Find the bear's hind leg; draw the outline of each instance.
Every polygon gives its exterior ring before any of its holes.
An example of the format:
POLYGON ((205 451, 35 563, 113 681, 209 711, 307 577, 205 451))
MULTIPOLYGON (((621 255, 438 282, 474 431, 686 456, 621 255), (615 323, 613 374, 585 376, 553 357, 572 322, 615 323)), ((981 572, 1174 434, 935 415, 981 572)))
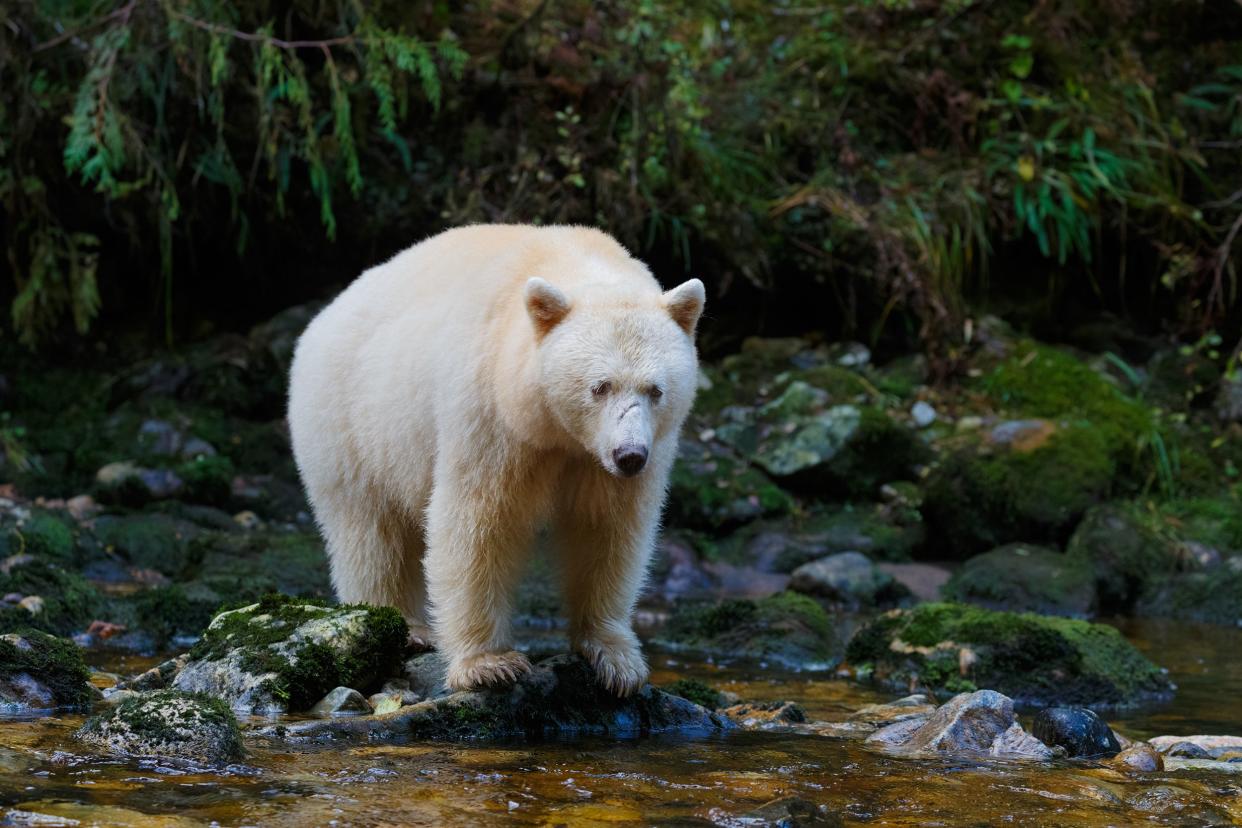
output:
POLYGON ((426 587, 423 564, 426 545, 422 527, 399 507, 388 504, 381 498, 359 499, 331 512, 320 514, 320 522, 327 542, 333 583, 338 599, 343 603, 365 603, 396 608, 406 620, 410 630, 409 644, 424 649, 431 649, 432 638, 426 610, 426 587))

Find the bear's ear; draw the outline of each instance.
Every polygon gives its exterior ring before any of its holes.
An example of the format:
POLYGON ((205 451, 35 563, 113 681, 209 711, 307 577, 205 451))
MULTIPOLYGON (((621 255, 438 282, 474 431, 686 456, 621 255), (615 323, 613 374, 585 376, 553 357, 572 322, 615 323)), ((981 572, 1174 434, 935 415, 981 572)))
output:
POLYGON ((687 281, 663 294, 663 301, 672 318, 688 335, 693 336, 705 303, 705 289, 703 284, 698 278, 687 281))
POLYGON ((531 318, 538 336, 542 337, 554 328, 568 313, 570 309, 569 300, 561 290, 541 278, 533 277, 527 281, 524 292, 525 302, 528 313, 531 318))

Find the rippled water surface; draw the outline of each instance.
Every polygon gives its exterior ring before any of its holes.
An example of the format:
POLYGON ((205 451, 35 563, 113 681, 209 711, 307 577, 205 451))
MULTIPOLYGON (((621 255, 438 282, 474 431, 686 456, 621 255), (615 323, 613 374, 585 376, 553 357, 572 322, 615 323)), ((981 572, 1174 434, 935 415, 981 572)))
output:
MULTIPOLYGON (((226 773, 193 771, 150 762, 101 759, 79 752, 69 737, 81 716, 0 724, 0 803, 6 824, 271 825, 472 825, 508 822, 535 825, 749 825, 748 812, 777 797, 793 795, 827 806, 851 824, 900 825, 1189 825, 1242 824, 1242 775, 1183 770, 1132 778, 1092 765, 900 760, 869 752, 857 743, 820 737, 739 732, 708 739, 575 740, 571 743, 448 746, 440 744, 298 747, 254 744, 247 765, 226 773)), ((1180 689, 1172 705, 1114 718, 1117 728, 1128 735, 1242 733, 1242 631, 1171 623, 1129 622, 1121 625, 1129 637, 1171 672, 1180 689)), ((785 673, 742 664, 722 667, 651 653, 656 684, 694 675, 749 699, 792 699, 801 702, 812 719, 840 720, 863 704, 889 700, 891 695, 818 675, 785 673)), ((141 660, 105 666, 133 673, 141 660)))

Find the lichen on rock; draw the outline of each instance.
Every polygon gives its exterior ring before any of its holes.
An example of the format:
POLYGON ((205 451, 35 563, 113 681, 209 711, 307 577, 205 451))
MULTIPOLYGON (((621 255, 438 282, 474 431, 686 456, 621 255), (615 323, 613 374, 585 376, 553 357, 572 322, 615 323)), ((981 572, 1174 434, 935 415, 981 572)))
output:
POLYGON ((237 721, 227 704, 211 696, 166 690, 130 696, 106 712, 88 720, 75 735, 80 741, 119 755, 183 759, 211 764, 224 764, 240 760, 245 754, 237 721))

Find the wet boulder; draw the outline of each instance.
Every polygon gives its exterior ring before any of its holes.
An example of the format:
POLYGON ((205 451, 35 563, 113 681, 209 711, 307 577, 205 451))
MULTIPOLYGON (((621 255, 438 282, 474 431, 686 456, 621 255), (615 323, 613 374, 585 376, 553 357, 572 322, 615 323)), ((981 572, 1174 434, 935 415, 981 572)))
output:
POLYGON ((727 658, 742 658, 774 662, 792 667, 827 666, 839 658, 840 650, 831 619, 822 607, 811 598, 791 592, 785 592, 757 600, 739 599, 713 603, 680 603, 665 627, 656 638, 657 645, 676 650, 687 650, 727 658))
POLYGON ((104 713, 88 720, 74 735, 78 740, 116 755, 182 759, 197 763, 221 765, 243 759, 244 753, 238 722, 226 703, 208 696, 171 691, 158 691, 128 697, 104 713))
POLYGON ((1070 758, 1090 758, 1115 756, 1121 749, 1119 742, 1109 726, 1094 711, 1084 708, 1057 707, 1041 710, 1036 715, 1032 724, 1033 735, 1049 746, 1062 747, 1070 758))
POLYGON ((206 693, 223 699, 236 711, 251 713, 277 713, 308 709, 332 689, 342 685, 366 693, 397 672, 408 632, 404 621, 395 609, 355 605, 329 607, 309 601, 271 594, 255 604, 216 615, 170 685, 177 690, 206 693))
POLYGON ((878 569, 868 557, 857 551, 848 551, 815 560, 799 567, 792 572, 789 587, 794 591, 819 597, 852 608, 892 605, 907 598, 910 592, 895 580, 893 576, 878 569))
POLYGON ((1136 650, 1114 627, 1069 618, 1000 612, 963 604, 935 603, 885 613, 853 635, 845 656, 860 676, 868 676, 886 686, 904 690, 917 684, 938 694, 971 691, 982 686, 994 689, 1023 704, 1113 707, 1171 698, 1173 687, 1165 673, 1136 650))
POLYGON ((1023 730, 1016 720, 1012 698, 991 690, 981 690, 956 696, 924 720, 912 719, 897 722, 867 737, 866 744, 903 756, 966 755, 986 755, 1000 758, 1049 759, 1054 754, 1047 746, 1023 730))
POLYGON ((27 554, 17 554, 0 561, 0 596, 22 596, 16 604, 0 605, 0 632, 14 631, 30 627, 62 635, 71 635, 85 628, 91 621, 104 603, 104 599, 92 585, 74 572, 39 557, 27 554), (23 605, 20 601, 38 596, 39 602, 28 601, 23 605))
POLYGON ((731 725, 726 719, 691 701, 647 685, 628 698, 619 698, 602 687, 588 664, 576 655, 557 655, 536 663, 530 672, 508 687, 455 693, 434 697, 386 714, 315 720, 263 728, 260 733, 275 738, 294 741, 343 739, 353 741, 421 740, 464 741, 522 738, 531 739, 600 735, 628 737, 654 733, 708 734, 727 730, 731 725))
POLYGON ((153 512, 122 515, 104 515, 95 519, 93 530, 95 537, 107 549, 121 556, 132 566, 141 569, 152 569, 174 578, 182 573, 190 563, 188 552, 191 541, 203 531, 195 523, 169 514, 153 512))
POLYGON ((975 604, 993 609, 1034 612, 1084 618, 1093 615, 1096 598, 1094 570, 1079 557, 1068 556, 1050 548, 1014 542, 972 558, 953 574, 941 592, 946 599, 975 604))
POLYGON ((93 696, 89 683, 90 674, 77 647, 70 642, 34 629, 0 635, 0 714, 24 714, 61 708, 77 708, 87 705, 93 696))

